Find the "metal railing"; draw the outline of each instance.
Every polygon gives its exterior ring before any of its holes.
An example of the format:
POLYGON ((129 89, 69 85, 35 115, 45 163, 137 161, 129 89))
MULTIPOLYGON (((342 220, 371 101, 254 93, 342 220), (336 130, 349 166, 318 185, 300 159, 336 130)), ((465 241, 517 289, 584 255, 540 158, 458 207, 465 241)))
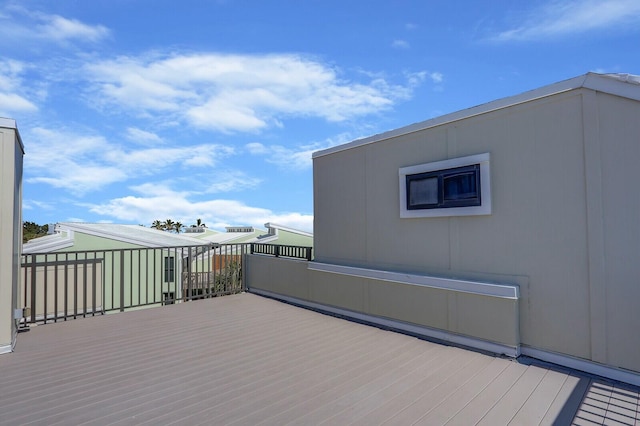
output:
POLYGON ((242 275, 244 256, 249 250, 249 244, 216 244, 212 245, 153 248, 139 248, 26 254, 22 255, 22 272, 21 301, 25 314, 22 324, 55 322, 148 306, 169 304, 242 292, 246 288, 242 275))
POLYGON ((310 261, 312 260, 312 247, 295 246, 271 244, 255 243, 251 243, 250 254, 260 254, 271 255, 277 257, 285 257, 303 259, 310 261))

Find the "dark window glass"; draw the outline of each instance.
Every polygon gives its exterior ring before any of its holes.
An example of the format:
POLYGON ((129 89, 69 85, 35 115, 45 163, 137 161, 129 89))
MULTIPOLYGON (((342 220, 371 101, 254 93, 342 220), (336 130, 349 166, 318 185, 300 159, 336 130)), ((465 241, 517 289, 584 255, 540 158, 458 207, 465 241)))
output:
POLYGON ((174 282, 175 280, 174 274, 175 272, 175 259, 172 257, 165 257, 164 260, 164 282, 174 282))
POLYGON ((409 182, 409 200, 410 205, 438 204, 438 177, 430 177, 422 179, 416 179, 409 182))
POLYGON ((480 176, 480 164, 422 173, 406 176, 407 210, 477 206, 481 205, 480 176))
POLYGON ((443 196, 445 201, 450 200, 461 200, 475 198, 478 196, 476 177, 476 173, 472 170, 467 172, 454 174, 443 177, 443 196))

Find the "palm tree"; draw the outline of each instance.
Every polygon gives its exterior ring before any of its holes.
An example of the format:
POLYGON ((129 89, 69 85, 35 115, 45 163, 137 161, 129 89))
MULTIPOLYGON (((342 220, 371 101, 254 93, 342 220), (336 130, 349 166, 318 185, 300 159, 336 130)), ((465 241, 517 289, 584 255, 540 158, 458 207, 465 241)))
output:
MULTIPOLYGON (((178 221, 174 223, 173 224, 173 231, 174 229, 176 233, 180 233, 182 228, 185 226, 180 222, 178 221)), ((172 228, 167 228, 170 229, 172 228)))
POLYGON ((206 226, 202 221, 202 219, 198 218, 196 221, 196 223, 191 225, 192 228, 197 228, 201 227, 206 228, 206 226))
POLYGON ((151 226, 151 228, 153 228, 159 230, 163 230, 164 228, 164 223, 159 220, 154 220, 151 226))
POLYGON ((163 226, 163 230, 170 231, 172 231, 174 228, 175 224, 172 219, 168 219, 164 221, 163 226))

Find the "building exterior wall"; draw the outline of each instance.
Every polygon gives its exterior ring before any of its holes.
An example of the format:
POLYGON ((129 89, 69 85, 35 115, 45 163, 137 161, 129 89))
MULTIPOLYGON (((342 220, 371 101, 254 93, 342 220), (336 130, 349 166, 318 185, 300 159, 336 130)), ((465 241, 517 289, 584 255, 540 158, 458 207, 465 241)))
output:
POLYGON ((640 299, 640 286, 637 281, 640 276, 640 197, 636 188, 637 176, 636 172, 640 159, 640 103, 604 94, 597 93, 597 117, 601 166, 601 200, 602 216, 593 218, 593 226, 602 233, 602 246, 592 255, 593 261, 601 270, 593 274, 598 277, 603 276, 602 284, 593 292, 594 326, 602 328, 594 342, 593 350, 603 362, 628 367, 640 372, 640 339, 637 334, 640 327, 640 310, 637 303, 640 299))
POLYGON ((15 342, 17 327, 14 317, 14 312, 18 305, 19 296, 18 289, 20 278, 20 253, 22 241, 22 218, 21 214, 22 194, 22 178, 24 149, 14 121, 0 118, 0 353, 10 352, 15 342))
POLYGON ((640 324, 640 310, 633 308, 640 295, 637 283, 640 267, 637 257, 640 249, 640 199, 632 188, 634 166, 640 159, 640 102, 582 88, 561 93, 368 144, 314 157, 315 257, 318 262, 447 277, 454 276, 523 277, 520 305, 520 333, 521 345, 640 372, 640 339, 635 338, 640 324), (398 168, 488 152, 491 156, 492 215, 480 216, 400 219, 399 211, 398 168))
POLYGON ((508 297, 496 297, 378 279, 336 274, 314 269, 314 262, 279 258, 261 255, 248 255, 245 264, 245 276, 250 291, 275 297, 288 299, 306 305, 417 334, 467 345, 473 345, 496 352, 516 356, 519 344, 518 311, 518 299, 508 297))

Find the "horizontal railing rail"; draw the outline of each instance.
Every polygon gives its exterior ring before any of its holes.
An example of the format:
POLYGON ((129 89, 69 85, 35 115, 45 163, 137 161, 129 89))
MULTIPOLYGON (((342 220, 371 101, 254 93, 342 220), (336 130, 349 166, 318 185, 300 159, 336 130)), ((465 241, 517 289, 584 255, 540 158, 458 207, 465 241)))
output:
POLYGON ((249 243, 239 244, 217 244, 197 246, 119 249, 23 254, 22 263, 21 304, 23 308, 22 324, 55 322, 149 306, 169 304, 242 292, 246 287, 242 276, 244 256, 249 252, 249 243))
POLYGON ((283 257, 305 259, 311 262, 312 258, 312 247, 296 246, 259 243, 251 243, 250 252, 252 254, 258 254, 271 255, 277 257, 283 257))

